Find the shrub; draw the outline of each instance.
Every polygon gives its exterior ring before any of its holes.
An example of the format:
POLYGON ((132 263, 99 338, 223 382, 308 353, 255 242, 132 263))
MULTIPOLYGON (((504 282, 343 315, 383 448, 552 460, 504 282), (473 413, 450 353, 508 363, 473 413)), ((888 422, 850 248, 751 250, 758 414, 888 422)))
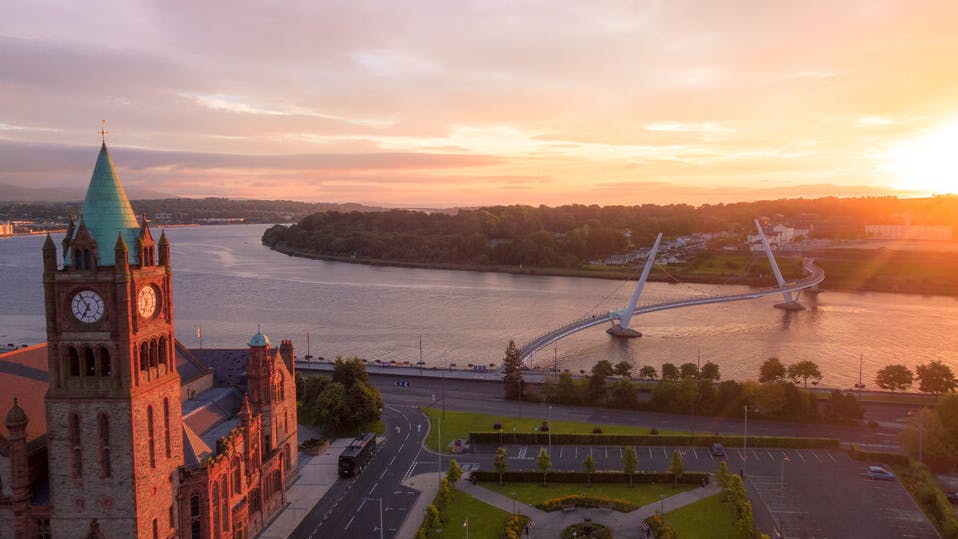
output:
POLYGON ((561 539, 571 539, 579 537, 589 537, 595 539, 611 539, 613 536, 611 530, 604 525, 593 522, 573 524, 564 529, 561 534, 561 539))
POLYGON ((602 428, 597 426, 592 429, 592 433, 595 434, 602 434, 603 432, 602 428))
POLYGON ((896 453, 878 452, 861 450, 857 444, 850 444, 849 454, 854 460, 877 462, 890 465, 899 466, 908 466, 910 458, 906 455, 896 453))
POLYGON ((650 435, 658 435, 659 433, 659 431, 654 427, 650 429, 650 435))
MULTIPOLYGON (((743 447, 743 437, 736 435, 711 435, 705 434, 692 436, 680 434, 670 435, 646 434, 614 434, 594 433, 588 434, 552 433, 552 443, 558 445, 593 445, 640 446, 644 445, 661 446, 707 446, 713 443, 720 443, 727 447, 743 447)), ((748 436, 748 446, 758 448, 838 448, 841 442, 835 438, 784 437, 762 436, 748 436)), ((499 432, 473 432, 468 435, 472 443, 494 445, 499 444, 499 432)), ((533 445, 539 442, 534 433, 517 433, 515 442, 533 445)))
POLYGON ((502 424, 499 422, 495 422, 493 425, 493 429, 496 430, 501 430, 502 428, 502 424))
POLYGON ((562 497, 550 499, 536 505, 537 508, 550 512, 560 510, 566 506, 573 506, 585 508, 594 508, 604 506, 611 506, 615 511, 626 512, 630 512, 639 508, 638 505, 628 500, 613 498, 602 496, 592 496, 577 494, 573 494, 562 497))
POLYGON ((547 421, 543 421, 540 426, 539 429, 540 432, 548 432, 550 429, 549 423, 547 421))
MULTIPOLYGON (((634 483, 653 483, 672 484, 675 479, 671 473, 654 471, 639 471, 632 475, 634 483)), ((591 483, 620 484, 628 484, 630 475, 619 471, 598 471, 591 474, 591 483)), ((584 483, 589 479, 584 471, 549 471, 549 481, 559 483, 584 483)), ((503 473, 502 478, 504 482, 519 482, 542 483, 542 473, 538 471, 507 471, 503 473)), ((685 472, 677 483, 699 485, 710 483, 710 475, 706 472, 685 472)), ((477 470, 472 472, 472 477, 481 482, 499 482, 498 472, 477 470)))

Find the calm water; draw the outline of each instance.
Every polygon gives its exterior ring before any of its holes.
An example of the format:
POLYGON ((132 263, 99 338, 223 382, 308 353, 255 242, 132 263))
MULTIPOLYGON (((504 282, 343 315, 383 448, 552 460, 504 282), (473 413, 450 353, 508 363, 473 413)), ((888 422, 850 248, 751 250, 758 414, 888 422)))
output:
MULTIPOLYGON (((354 355, 371 359, 418 361, 420 334, 426 364, 453 362, 460 366, 500 361, 509 338, 521 343, 548 329, 588 314, 625 305, 634 284, 607 280, 377 267, 293 258, 267 250, 258 241, 266 225, 170 228, 174 265, 174 298, 178 338, 188 346, 197 348, 196 326, 201 325, 204 347, 242 347, 259 323, 272 339, 293 338, 300 354, 306 354, 306 330, 310 330, 312 355, 354 355)), ((772 308, 778 297, 674 310, 633 318, 633 325, 646 335, 638 340, 614 341, 597 327, 558 342, 559 368, 588 369, 597 359, 630 360, 637 364, 695 361, 697 354, 720 365, 723 377, 756 377, 759 363, 773 354, 787 362, 809 359, 821 365, 825 385, 847 387, 857 382, 859 354, 864 356, 865 383, 873 387, 873 372, 890 361, 912 365, 939 358, 958 371, 958 299, 895 294, 826 292, 801 299, 810 309, 792 314, 772 308)), ((41 235, 0 239, 0 343, 35 343, 45 340, 41 280, 41 235)), ((641 304, 706 294, 725 295, 745 287, 649 283, 641 304)), ((552 349, 540 353, 535 362, 552 365, 552 349)))

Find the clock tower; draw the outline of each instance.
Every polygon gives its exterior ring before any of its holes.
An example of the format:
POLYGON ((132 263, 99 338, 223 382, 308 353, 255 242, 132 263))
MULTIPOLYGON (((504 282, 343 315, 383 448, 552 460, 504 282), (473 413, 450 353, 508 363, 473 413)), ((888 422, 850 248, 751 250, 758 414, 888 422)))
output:
POLYGON ((145 216, 138 222, 104 143, 97 160, 78 222, 72 219, 62 246, 62 263, 51 237, 43 245, 43 270, 50 384, 46 399, 52 515, 51 530, 53 537, 121 537, 166 538, 174 535, 174 502, 178 467, 183 464, 180 382, 174 355, 174 333, 170 249, 165 233, 155 243, 145 216))

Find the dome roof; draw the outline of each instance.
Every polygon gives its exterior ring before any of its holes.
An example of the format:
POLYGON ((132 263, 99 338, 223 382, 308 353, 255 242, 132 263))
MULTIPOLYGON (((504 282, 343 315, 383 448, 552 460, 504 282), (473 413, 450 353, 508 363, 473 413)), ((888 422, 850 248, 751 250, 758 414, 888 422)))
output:
POLYGON ((6 426, 8 430, 24 426, 28 423, 28 419, 23 409, 19 407, 17 397, 12 400, 14 401, 13 405, 8 412, 6 418, 6 426))
POLYGON ((269 338, 265 335, 261 333, 258 328, 257 333, 249 339, 248 345, 252 347, 256 347, 269 346, 270 344, 269 338))

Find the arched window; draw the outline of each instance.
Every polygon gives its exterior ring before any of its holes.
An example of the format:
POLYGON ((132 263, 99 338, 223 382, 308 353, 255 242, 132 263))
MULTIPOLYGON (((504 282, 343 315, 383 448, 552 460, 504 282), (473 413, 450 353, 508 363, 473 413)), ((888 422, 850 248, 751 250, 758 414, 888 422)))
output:
POLYGON ((163 402, 164 424, 165 452, 167 458, 171 458, 171 441, 170 422, 169 399, 165 397, 163 402))
POLYGON ((155 455, 154 417, 152 406, 148 406, 147 409, 148 442, 149 448, 149 459, 151 468, 155 468, 156 464, 155 455))
POLYGON ((84 374, 87 376, 95 376, 96 372, 96 365, 94 353, 92 349, 88 347, 84 347, 83 353, 84 357, 83 365, 84 367, 84 374))
POLYGON ((190 500, 190 517, 191 539, 202 539, 201 530, 201 510, 199 496, 198 492, 194 491, 191 495, 190 500))
POLYGON ((157 343, 155 340, 151 340, 149 347, 149 367, 153 368, 157 367, 158 363, 157 358, 157 343))
POLYGON ((233 493, 236 495, 241 495, 241 473, 240 462, 238 457, 234 457, 231 464, 231 470, 233 486, 233 493))
POLYGON ((77 414, 70 415, 70 436, 71 456, 72 474, 75 479, 82 479, 82 473, 81 430, 80 418, 77 414))
POLYGON ((220 488, 222 511, 222 527, 224 531, 229 531, 229 518, 228 506, 229 498, 227 488, 227 482, 225 477, 221 479, 220 488))
POLYGON ((213 482, 212 493, 212 497, 211 506, 213 510, 213 537, 215 539, 220 537, 220 514, 219 495, 216 484, 213 482))
POLYGON ((148 343, 144 342, 140 345, 139 353, 140 355, 140 370, 144 371, 148 371, 149 349, 148 343))
POLYGON ((291 452, 290 445, 286 444, 284 448, 284 468, 288 473, 290 469, 291 463, 291 452))
POLYGON ((112 373, 112 368, 109 351, 105 348, 101 348, 99 351, 99 368, 98 372, 100 376, 109 377, 112 373))
POLYGON ((89 270, 93 268, 91 250, 83 250, 84 264, 84 269, 89 270))
POLYGON ((77 349, 71 346, 68 350, 68 354, 69 372, 70 376, 80 376, 80 362, 79 355, 77 349))
POLYGON ((159 364, 163 366, 165 370, 165 372, 169 372, 167 361, 167 342, 166 338, 161 336, 159 340, 158 349, 158 358, 159 364))
POLYGON ((272 475, 273 481, 273 487, 274 493, 278 493, 282 491, 282 473, 278 470, 274 470, 272 475))
POLYGON ((104 479, 112 476, 110 440, 109 421, 109 417, 105 414, 98 415, 98 434, 100 449, 100 455, 101 475, 104 479))
POLYGON ((288 435, 289 431, 288 422, 288 410, 284 410, 284 433, 288 435))

